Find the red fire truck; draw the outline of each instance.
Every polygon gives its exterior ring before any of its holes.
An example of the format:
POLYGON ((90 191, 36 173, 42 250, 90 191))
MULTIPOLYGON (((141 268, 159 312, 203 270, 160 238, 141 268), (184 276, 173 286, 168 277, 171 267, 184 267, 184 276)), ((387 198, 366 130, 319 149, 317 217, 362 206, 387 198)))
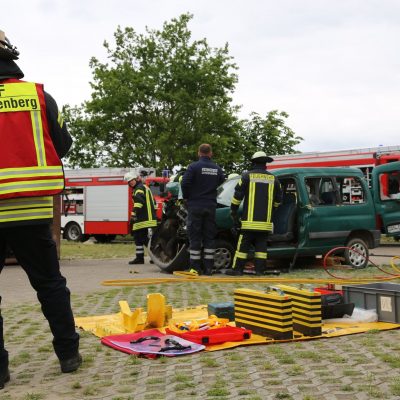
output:
POLYGON ((165 199, 163 187, 169 179, 164 177, 155 177, 155 170, 151 168, 125 169, 116 168, 97 168, 93 169, 65 170, 66 182, 62 198, 61 211, 61 229, 63 233, 63 238, 74 241, 84 241, 93 235, 98 242, 110 242, 118 235, 124 235, 130 233, 130 227, 129 223, 132 209, 132 192, 130 187, 123 179, 125 173, 129 171, 143 175, 145 184, 150 187, 157 203, 157 216, 161 218, 162 204, 165 199))
POLYGON ((288 168, 293 167, 344 167, 349 166, 361 168, 368 182, 370 182, 371 174, 373 167, 395 161, 400 161, 400 145, 398 146, 392 146, 372 148, 365 148, 335 151, 321 152, 311 152, 283 155, 272 156, 274 162, 268 165, 268 169, 288 168))

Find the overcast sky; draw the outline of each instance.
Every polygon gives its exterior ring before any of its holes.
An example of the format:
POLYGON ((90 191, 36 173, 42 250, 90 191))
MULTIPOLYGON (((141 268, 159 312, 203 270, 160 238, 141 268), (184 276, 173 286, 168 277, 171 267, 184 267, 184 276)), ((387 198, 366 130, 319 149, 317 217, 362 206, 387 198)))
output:
POLYGON ((247 117, 252 110, 265 116, 268 111, 275 109, 286 111, 290 115, 286 124, 305 140, 296 148, 301 151, 323 151, 340 149, 400 145, 400 105, 400 0, 249 0, 60 0, 3 0, 1 5, 0 27, 22 54, 17 62, 25 74, 25 79, 44 83, 47 91, 53 95, 60 107, 64 104, 77 105, 90 98, 91 71, 88 63, 92 55, 105 61, 106 52, 102 45, 104 40, 113 42, 113 35, 118 25, 122 27, 131 26, 138 32, 144 32, 144 27, 161 28, 163 22, 186 12, 193 13, 194 17, 189 26, 195 39, 206 37, 212 47, 221 47, 228 41, 231 54, 239 68, 239 81, 234 97, 235 103, 242 105, 241 117, 247 117))

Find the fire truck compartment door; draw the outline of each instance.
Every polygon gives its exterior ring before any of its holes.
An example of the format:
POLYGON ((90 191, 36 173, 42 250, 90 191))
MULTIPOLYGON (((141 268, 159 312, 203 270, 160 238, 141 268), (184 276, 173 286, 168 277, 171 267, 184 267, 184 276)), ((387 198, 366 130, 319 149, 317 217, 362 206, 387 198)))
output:
POLYGON ((108 185, 106 186, 89 186, 85 187, 85 211, 86 221, 125 221, 129 220, 129 185, 108 185))
POLYGON ((378 166, 373 169, 372 176, 373 181, 372 183, 374 200, 376 208, 377 214, 380 215, 384 226, 385 233, 392 236, 400 236, 400 162, 393 162, 378 166))

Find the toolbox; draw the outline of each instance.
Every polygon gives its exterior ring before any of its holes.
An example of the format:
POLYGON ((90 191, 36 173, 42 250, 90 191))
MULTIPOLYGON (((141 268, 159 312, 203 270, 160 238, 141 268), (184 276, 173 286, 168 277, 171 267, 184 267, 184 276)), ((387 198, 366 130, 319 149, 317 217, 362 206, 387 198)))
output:
POLYGON ((390 283, 385 282, 383 283, 376 283, 357 285, 342 286, 345 303, 353 302, 356 307, 364 309, 375 309, 378 316, 378 321, 396 323, 400 323, 400 284, 390 283))
POLYGON ((218 303, 209 303, 207 308, 208 310, 208 316, 213 315, 217 316, 219 318, 225 318, 229 320, 230 321, 234 321, 234 304, 231 302, 222 302, 218 303))
POLYGON ((317 336, 321 335, 322 327, 321 297, 321 293, 311 290, 299 288, 292 286, 279 284, 277 287, 282 290, 285 294, 290 296, 292 300, 293 320, 293 328, 295 331, 307 336, 317 336))
POLYGON ((252 330, 253 333, 279 340, 288 339, 293 339, 292 301, 289 296, 278 290, 272 290, 268 292, 259 291, 245 288, 247 289, 236 289, 234 292, 234 300, 235 318, 236 326, 252 330))

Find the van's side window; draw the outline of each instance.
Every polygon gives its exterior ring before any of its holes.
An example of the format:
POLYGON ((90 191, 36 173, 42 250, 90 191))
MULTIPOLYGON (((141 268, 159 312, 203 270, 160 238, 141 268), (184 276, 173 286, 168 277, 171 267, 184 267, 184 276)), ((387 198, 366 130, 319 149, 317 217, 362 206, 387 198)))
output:
POLYGON ((336 205, 337 203, 336 187, 334 182, 331 178, 323 177, 319 177, 317 178, 306 178, 305 183, 309 196, 309 201, 312 206, 317 206, 336 205))
POLYGON ((339 187, 340 197, 342 201, 342 204, 356 204, 365 203, 366 199, 365 193, 361 182, 359 178, 350 176, 348 177, 337 177, 336 179, 338 187, 339 187))
POLYGON ((380 191, 380 200, 400 199, 400 174, 397 172, 390 172, 388 173, 383 173, 379 175, 380 191))

